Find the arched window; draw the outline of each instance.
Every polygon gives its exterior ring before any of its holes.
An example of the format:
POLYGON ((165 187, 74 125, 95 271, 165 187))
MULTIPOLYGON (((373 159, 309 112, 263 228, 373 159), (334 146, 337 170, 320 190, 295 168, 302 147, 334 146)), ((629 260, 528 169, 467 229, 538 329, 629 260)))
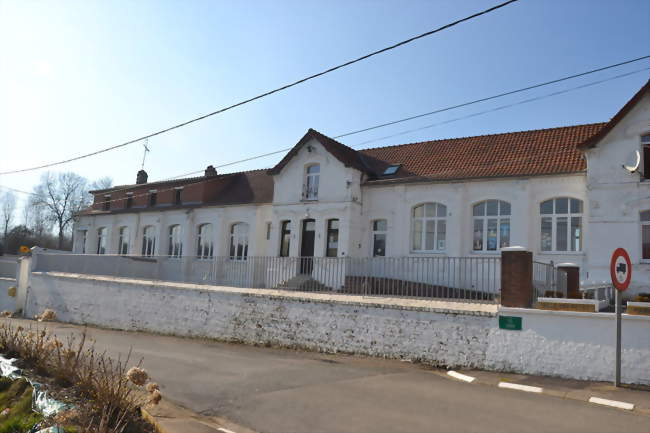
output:
POLYGON ((178 258, 182 256, 182 248, 181 229, 180 225, 173 225, 169 227, 169 231, 168 256, 174 258, 178 258))
POLYGON ((207 223, 199 226, 198 231, 197 254, 198 259, 211 259, 213 256, 213 245, 212 228, 212 224, 207 223))
POLYGON ((541 251, 555 251, 559 252, 570 251, 581 251, 583 239, 582 228, 583 201, 578 199, 565 197, 553 198, 540 203, 541 225, 541 251))
POLYGON ((106 254, 107 238, 107 229, 103 227, 97 229, 97 254, 106 254))
POLYGON ((119 228, 118 252, 121 255, 125 255, 129 254, 130 235, 128 226, 124 226, 119 228))
POLYGON ((248 235, 249 231, 248 224, 244 223, 236 223, 231 226, 230 237, 230 257, 234 260, 246 260, 248 253, 248 235))
POLYGON ((412 243, 411 248, 413 252, 437 252, 445 250, 446 246, 446 219, 447 211, 445 205, 438 203, 425 203, 413 208, 412 217, 412 243))
POLYGON ((313 164, 306 167, 305 174, 305 178, 303 194, 303 199, 308 200, 317 200, 318 198, 319 181, 320 173, 320 164, 313 164))
POLYGON ((511 207, 510 203, 499 200, 487 200, 473 205, 473 251, 496 251, 503 247, 508 247, 510 244, 510 223, 511 207))
POLYGON ((146 226, 143 230, 142 256, 150 257, 155 254, 156 239, 155 230, 155 226, 146 226))

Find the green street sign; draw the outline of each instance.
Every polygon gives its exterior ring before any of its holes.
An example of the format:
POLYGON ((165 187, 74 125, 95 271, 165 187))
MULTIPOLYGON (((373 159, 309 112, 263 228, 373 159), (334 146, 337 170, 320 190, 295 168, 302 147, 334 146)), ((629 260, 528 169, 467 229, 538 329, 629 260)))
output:
POLYGON ((499 328, 507 330, 518 330, 518 331, 522 330, 522 318, 513 316, 499 316, 499 328))

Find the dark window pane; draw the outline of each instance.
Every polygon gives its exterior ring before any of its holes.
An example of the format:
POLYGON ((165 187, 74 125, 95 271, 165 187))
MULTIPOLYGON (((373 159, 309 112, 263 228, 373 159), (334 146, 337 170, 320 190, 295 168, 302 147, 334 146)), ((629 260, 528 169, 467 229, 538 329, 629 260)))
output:
POLYGON ((581 251, 582 247, 582 230, 581 223, 582 217, 571 217, 571 251, 581 251))
POLYGON ((541 219, 541 251, 552 251, 552 218, 545 217, 541 219))
POLYGON ((543 214, 552 214, 553 212, 553 200, 549 200, 542 202, 540 205, 540 213, 543 214))
POLYGON ((577 199, 571 199, 571 213, 582 213, 583 211, 582 205, 582 201, 577 199))
POLYGON ((511 214, 511 208, 510 203, 504 201, 500 201, 500 210, 499 215, 507 216, 511 214))
POLYGON ((473 211, 473 215, 476 216, 484 216, 485 214, 485 202, 482 202, 475 205, 474 206, 473 211))
POLYGON ((487 212, 486 212, 488 216, 496 216, 498 213, 498 201, 494 200, 489 200, 487 203, 487 212))
POLYGON ((435 217, 436 215, 436 205, 433 203, 427 203, 425 206, 425 216, 430 217, 435 217))
POLYGON ((386 240, 386 235, 384 234, 375 234, 373 238, 373 256, 378 257, 378 256, 382 257, 385 256, 386 240))
POLYGON ((568 212, 568 198, 557 198, 555 201, 555 213, 558 214, 567 214, 568 212))
POLYGON ((483 219, 474 219, 473 244, 473 250, 478 251, 483 250, 483 219))
POLYGON ((500 243, 499 247, 501 248, 510 246, 509 245, 510 235, 510 220, 508 219, 501 219, 500 222, 500 243))
POLYGON ((373 230, 376 231, 386 231, 387 229, 387 221, 385 220, 377 220, 373 222, 373 230))
POLYGON ((427 220, 426 223, 425 247, 425 251, 426 250, 430 251, 435 249, 435 220, 427 220))
POLYGON ((446 221, 444 220, 438 220, 437 223, 437 250, 444 250, 446 246, 446 221))
POLYGON ((412 241, 413 249, 414 250, 422 250, 422 235, 423 229, 421 220, 416 220, 415 222, 414 220, 413 237, 412 241))
POLYGON ((437 216, 440 217, 445 217, 447 213, 446 208, 446 206, 441 204, 438 204, 437 207, 437 216))
POLYGON ((650 259, 650 225, 643 225, 642 228, 642 258, 645 259, 650 259))
POLYGON ((641 217, 641 221, 650 221, 650 210, 645 210, 647 211, 642 211, 641 214, 640 219, 641 217))
POLYGON ((567 217, 558 217, 556 221, 556 251, 567 251, 568 243, 567 234, 568 226, 568 222, 567 217))
POLYGON ((487 224, 487 251, 493 251, 497 250, 497 219, 488 219, 487 224))

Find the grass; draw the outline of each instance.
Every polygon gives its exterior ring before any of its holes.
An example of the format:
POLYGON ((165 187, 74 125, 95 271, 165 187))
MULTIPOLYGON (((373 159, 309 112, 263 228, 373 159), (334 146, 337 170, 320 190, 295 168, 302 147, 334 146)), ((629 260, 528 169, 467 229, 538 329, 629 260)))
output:
POLYGON ((8 408, 11 411, 7 417, 0 416, 0 433, 27 433, 34 425, 43 420, 42 416, 36 413, 31 410, 32 400, 32 387, 26 380, 22 379, 13 380, 2 377, 0 380, 0 412, 8 408))

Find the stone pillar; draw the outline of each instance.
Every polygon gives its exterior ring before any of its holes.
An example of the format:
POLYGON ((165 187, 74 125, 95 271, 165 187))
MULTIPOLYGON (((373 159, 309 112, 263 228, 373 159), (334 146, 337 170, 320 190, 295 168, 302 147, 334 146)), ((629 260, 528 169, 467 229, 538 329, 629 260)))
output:
POLYGON ((501 249, 501 305, 508 307, 531 308, 533 301, 533 267, 532 252, 528 251, 522 247, 508 247, 501 249))
POLYGON ((567 276, 567 298, 574 299, 580 299, 582 298, 581 294, 579 290, 580 284, 580 280, 579 275, 580 269, 578 264, 572 263, 560 263, 555 266, 558 270, 566 272, 567 276))

